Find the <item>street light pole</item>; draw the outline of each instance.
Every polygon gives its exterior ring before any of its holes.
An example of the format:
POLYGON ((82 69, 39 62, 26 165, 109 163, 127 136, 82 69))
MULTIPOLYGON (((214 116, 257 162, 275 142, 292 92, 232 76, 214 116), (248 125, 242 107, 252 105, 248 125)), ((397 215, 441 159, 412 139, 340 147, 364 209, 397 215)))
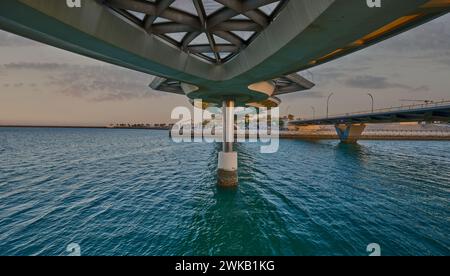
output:
POLYGON ((372 101, 371 104, 372 102, 371 106, 371 110, 373 114, 374 110, 374 98, 372 94, 370 93, 367 94, 370 96, 370 97, 372 101))
POLYGON ((311 108, 313 112, 313 121, 315 118, 315 109, 312 105, 311 108))
POLYGON ((334 94, 335 93, 330 93, 327 99, 327 103, 326 114, 326 118, 330 117, 329 116, 329 103, 331 98, 334 94))

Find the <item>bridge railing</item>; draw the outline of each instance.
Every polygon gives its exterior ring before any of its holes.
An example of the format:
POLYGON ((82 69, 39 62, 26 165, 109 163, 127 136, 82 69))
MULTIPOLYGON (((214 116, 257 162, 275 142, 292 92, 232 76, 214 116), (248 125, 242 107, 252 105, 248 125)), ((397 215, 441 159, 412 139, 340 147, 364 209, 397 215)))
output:
MULTIPOLYGON (((343 117, 347 117, 357 115, 363 115, 368 114, 366 115, 381 113, 386 113, 398 111, 405 111, 426 108, 444 106, 450 105, 450 100, 443 100, 439 101, 435 101, 428 103, 408 105, 404 105, 400 106, 385 108, 378 109, 370 110, 359 111, 347 113, 334 114, 327 117, 320 118, 318 119, 323 119, 343 117)), ((315 120, 317 119, 311 117, 301 120, 302 121, 306 121, 315 120)))

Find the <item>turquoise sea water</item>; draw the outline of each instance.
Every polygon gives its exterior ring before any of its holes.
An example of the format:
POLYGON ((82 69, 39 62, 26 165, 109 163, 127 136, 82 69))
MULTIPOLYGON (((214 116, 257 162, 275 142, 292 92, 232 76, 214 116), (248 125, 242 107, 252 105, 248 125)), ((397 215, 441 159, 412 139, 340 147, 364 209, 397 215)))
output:
POLYGON ((279 152, 275 154, 260 154, 257 144, 238 144, 240 185, 237 190, 221 190, 216 187, 216 167, 219 144, 173 144, 165 131, 102 129, 34 129, 0 128, 0 255, 67 255, 66 246, 73 242, 80 245, 82 255, 368 255, 366 248, 369 243, 379 243, 382 255, 450 255, 450 142, 362 141, 357 145, 344 145, 334 141, 314 142, 282 139, 279 152))

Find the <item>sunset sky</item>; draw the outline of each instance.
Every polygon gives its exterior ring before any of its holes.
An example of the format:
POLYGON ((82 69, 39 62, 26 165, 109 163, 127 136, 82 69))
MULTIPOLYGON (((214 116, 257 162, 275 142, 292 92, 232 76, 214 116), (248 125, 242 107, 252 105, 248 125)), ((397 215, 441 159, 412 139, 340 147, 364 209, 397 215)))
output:
MULTIPOLYGON (((178 105, 189 105, 186 97, 182 96, 153 91, 148 86, 153 77, 148 75, 104 63, 0 31, 0 124, 88 125, 105 125, 110 123, 131 122, 142 122, 146 123, 169 122, 171 110, 178 105)), ((311 105, 316 109, 316 116, 325 115, 326 99, 330 92, 334 92, 330 105, 330 114, 358 111, 370 109, 371 102, 367 93, 372 93, 375 98, 375 108, 391 107, 411 103, 399 100, 404 99, 433 100, 450 99, 450 16, 447 15, 387 41, 354 54, 312 69, 305 76, 312 77, 317 87, 307 92, 300 92, 279 97, 283 100, 281 114, 291 113, 296 116, 308 117, 312 115, 311 105)))

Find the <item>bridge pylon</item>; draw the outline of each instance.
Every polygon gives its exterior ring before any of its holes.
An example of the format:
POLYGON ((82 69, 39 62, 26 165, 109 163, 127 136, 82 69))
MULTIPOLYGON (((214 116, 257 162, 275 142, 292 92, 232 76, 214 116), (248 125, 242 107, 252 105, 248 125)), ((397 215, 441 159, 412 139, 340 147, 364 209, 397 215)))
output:
POLYGON ((366 125, 367 124, 336 124, 335 127, 337 133, 342 143, 356 143, 359 138, 360 138, 362 134, 365 129, 366 125))
POLYGON ((223 150, 219 152, 218 159, 218 187, 236 187, 238 184, 238 156, 237 152, 233 151, 233 146, 235 137, 234 132, 234 114, 235 100, 223 100, 222 108, 223 136, 223 150))

